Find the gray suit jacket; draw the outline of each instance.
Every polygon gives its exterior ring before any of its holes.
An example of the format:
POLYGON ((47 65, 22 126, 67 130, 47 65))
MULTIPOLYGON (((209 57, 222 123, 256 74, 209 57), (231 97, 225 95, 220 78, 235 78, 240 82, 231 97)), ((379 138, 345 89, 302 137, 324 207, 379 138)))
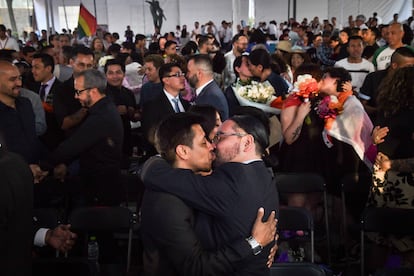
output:
POLYGON ((229 118, 229 113, 227 101, 224 94, 215 81, 213 79, 213 81, 203 88, 199 95, 197 95, 195 102, 197 104, 207 104, 212 106, 215 107, 220 114, 222 121, 223 121, 229 118))

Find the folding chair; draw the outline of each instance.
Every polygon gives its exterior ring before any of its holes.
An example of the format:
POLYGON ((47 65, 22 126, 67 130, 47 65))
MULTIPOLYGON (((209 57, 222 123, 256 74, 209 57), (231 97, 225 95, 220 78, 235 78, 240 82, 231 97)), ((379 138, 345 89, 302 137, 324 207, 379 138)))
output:
MULTIPOLYGON (((304 230, 310 232, 311 252, 311 262, 314 263, 314 226, 312 214, 308 210, 304 208, 292 207, 283 207, 285 208, 280 208, 279 213, 278 226, 277 224, 278 231, 289 231, 304 230)), ((280 236, 279 240, 288 240, 280 236)))
POLYGON ((270 276, 304 276, 302 275, 311 276, 326 276, 325 272, 322 268, 315 264, 311 263, 277 263, 272 265, 270 269, 270 276))
MULTIPOLYGON (((135 220, 135 214, 131 212, 128 208, 120 207, 87 207, 83 208, 74 209, 69 216, 68 222, 71 224, 73 229, 88 234, 86 233, 97 231, 105 231, 110 232, 123 231, 128 230, 128 244, 127 259, 126 272, 128 273, 130 268, 131 258, 132 236, 132 231, 135 220)), ((87 245, 88 235, 85 235, 85 245, 87 245)))
POLYGON ((279 194, 288 193, 306 193, 319 192, 323 193, 324 203, 324 212, 326 233, 328 252, 328 262, 331 263, 330 246, 330 237, 328 215, 328 205, 326 188, 326 184, 322 176, 314 173, 276 173, 275 178, 276 184, 279 194))
POLYGON ((386 234, 390 234, 413 235, 414 231, 414 209, 388 208, 366 207, 362 215, 360 224, 361 228, 361 275, 364 275, 365 269, 365 243, 365 232, 376 232, 386 234))

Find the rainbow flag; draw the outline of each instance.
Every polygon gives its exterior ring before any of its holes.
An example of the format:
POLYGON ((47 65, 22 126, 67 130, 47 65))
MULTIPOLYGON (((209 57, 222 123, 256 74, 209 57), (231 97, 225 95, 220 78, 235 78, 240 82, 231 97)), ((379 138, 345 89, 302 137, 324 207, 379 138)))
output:
POLYGON ((80 4, 80 8, 78 24, 78 32, 79 38, 85 37, 86 36, 90 36, 94 35, 96 31, 97 25, 96 17, 91 14, 83 5, 84 4, 80 4))

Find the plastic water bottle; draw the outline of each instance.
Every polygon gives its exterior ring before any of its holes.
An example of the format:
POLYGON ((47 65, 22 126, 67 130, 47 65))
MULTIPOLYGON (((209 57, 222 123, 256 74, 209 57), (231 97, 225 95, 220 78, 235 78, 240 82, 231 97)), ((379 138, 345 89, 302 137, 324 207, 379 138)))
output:
POLYGON ((88 259, 90 270, 92 275, 98 275, 99 271, 99 262, 98 264, 99 256, 99 246, 95 236, 91 236, 89 239, 88 246, 88 259))

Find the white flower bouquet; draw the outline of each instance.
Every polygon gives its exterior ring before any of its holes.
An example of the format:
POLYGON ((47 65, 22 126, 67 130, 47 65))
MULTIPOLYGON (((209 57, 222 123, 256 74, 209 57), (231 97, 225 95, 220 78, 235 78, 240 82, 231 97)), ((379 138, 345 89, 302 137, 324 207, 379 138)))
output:
POLYGON ((241 85, 238 81, 233 88, 234 93, 239 102, 243 106, 252 106, 260 109, 267 113, 280 114, 281 110, 277 108, 271 107, 270 104, 276 99, 274 87, 267 81, 263 82, 252 81, 246 85, 241 85))

